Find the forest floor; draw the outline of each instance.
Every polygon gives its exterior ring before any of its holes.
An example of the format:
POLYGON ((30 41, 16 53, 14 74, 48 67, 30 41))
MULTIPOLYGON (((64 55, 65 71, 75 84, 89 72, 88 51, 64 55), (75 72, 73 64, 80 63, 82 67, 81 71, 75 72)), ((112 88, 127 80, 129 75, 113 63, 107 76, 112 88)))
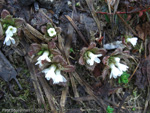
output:
POLYGON ((31 1, 23 0, 0 0, 0 11, 1 15, 0 26, 0 77, 3 79, 0 79, 0 113, 47 113, 150 113, 150 34, 150 0, 53 0, 29 0, 31 1), (46 80, 42 71, 35 63, 37 62, 37 56, 32 56, 37 49, 44 47, 42 44, 47 44, 48 47, 54 54, 52 62, 54 62, 63 66, 62 62, 67 65, 65 70, 62 74, 67 79, 67 83, 53 84, 52 80, 46 80), (82 51, 83 47, 91 47, 92 43, 96 48, 101 49, 104 53, 102 57, 100 57, 101 63, 94 63, 94 67, 88 65, 82 60, 82 51), (6 19, 7 15, 12 15, 15 21, 21 19, 20 27, 17 27, 16 44, 7 47, 4 42, 6 32, 5 25, 15 25, 18 23, 13 23, 6 19), (114 57, 118 57, 121 59, 121 63, 128 66, 128 70, 117 78, 113 77, 110 79, 111 70, 107 60, 114 57), (48 35, 43 33, 49 23, 57 30, 56 38, 46 39, 48 35), (128 37, 132 38, 133 37, 137 38, 138 40, 135 46, 126 42, 128 37), (55 54, 59 55, 59 59, 55 54), (61 60, 65 58, 65 62, 61 60), (53 49, 54 45, 57 46, 53 49))

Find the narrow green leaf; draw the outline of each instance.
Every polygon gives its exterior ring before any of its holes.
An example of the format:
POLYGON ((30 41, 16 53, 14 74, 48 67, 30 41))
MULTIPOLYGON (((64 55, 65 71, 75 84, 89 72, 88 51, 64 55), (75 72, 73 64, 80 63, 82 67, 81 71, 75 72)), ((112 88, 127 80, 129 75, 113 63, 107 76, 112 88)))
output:
POLYGON ((110 17, 109 19, 108 15, 104 14, 105 18, 108 23, 110 22, 110 17))
POLYGON ((147 19, 150 23, 150 17, 148 12, 145 12, 147 17, 147 19))

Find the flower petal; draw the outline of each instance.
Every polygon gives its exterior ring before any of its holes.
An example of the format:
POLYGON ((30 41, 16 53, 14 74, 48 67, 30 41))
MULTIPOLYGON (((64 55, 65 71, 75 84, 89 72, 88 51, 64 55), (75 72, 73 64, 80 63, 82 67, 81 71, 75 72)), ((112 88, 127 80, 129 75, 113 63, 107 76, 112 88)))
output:
POLYGON ((100 59, 96 57, 94 60, 96 63, 100 63, 101 60, 100 59))
POLYGON ((112 78, 112 77, 116 79, 117 77, 122 75, 123 72, 117 68, 116 67, 114 64, 110 64, 111 71, 110 78, 112 78))
POLYGON ((66 82, 67 81, 63 75, 62 77, 60 70, 58 68, 56 71, 56 76, 53 80, 53 84, 57 84, 61 82, 66 82))
POLYGON ((15 33, 17 32, 17 28, 13 27, 13 28, 12 32, 15 33))
POLYGON ((9 39, 6 43, 7 46, 10 46, 11 45, 11 41, 9 39))
POLYGON ((14 45, 15 43, 15 42, 14 38, 10 38, 11 41, 14 45))
POLYGON ((17 31, 17 28, 12 26, 8 26, 8 27, 5 33, 6 35, 12 37, 14 33, 18 32, 17 31))
POLYGON ((127 38, 127 42, 130 42, 134 47, 136 45, 138 38, 136 37, 132 37, 134 38, 127 38))
POLYGON ((87 64, 89 64, 91 67, 94 63, 94 60, 88 59, 86 60, 87 64))
POLYGON ((114 60, 117 62, 115 63, 119 63, 120 62, 120 58, 119 57, 115 57, 114 60))
POLYGON ((120 71, 127 71, 127 70, 129 67, 127 65, 119 63, 116 63, 116 64, 120 71))
POLYGON ((4 41, 3 44, 7 44, 5 45, 10 46, 11 42, 10 39, 11 41, 11 37, 10 36, 6 36, 4 41))
POLYGON ((51 59, 47 56, 49 56, 49 52, 47 51, 46 51, 36 60, 39 61, 35 64, 38 65, 39 63, 39 67, 42 67, 43 65, 42 61, 47 60, 45 61, 51 62, 51 59))

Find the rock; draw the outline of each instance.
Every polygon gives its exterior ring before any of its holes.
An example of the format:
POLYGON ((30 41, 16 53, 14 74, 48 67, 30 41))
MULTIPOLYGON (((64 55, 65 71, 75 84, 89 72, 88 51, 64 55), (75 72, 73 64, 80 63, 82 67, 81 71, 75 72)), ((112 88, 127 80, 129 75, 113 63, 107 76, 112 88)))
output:
POLYGON ((52 9, 52 6, 55 0, 37 0, 39 3, 41 7, 45 8, 52 9))
POLYGON ((20 89, 22 89, 22 88, 18 81, 16 77, 17 75, 17 73, 13 67, 3 54, 0 50, 0 78, 1 78, 5 81, 9 83, 9 81, 11 81, 13 79, 16 81, 20 89))

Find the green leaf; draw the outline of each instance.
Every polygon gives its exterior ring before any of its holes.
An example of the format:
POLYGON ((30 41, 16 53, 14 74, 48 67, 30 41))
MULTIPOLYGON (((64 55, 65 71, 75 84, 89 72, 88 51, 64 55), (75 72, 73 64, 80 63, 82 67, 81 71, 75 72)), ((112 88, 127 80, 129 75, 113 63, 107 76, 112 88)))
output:
POLYGON ((121 83, 126 83, 124 84, 128 83, 128 79, 130 75, 131 74, 129 74, 125 72, 123 72, 123 73, 120 78, 119 78, 121 83))
POLYGON ((133 106, 132 111, 135 111, 137 109, 134 107, 133 106))
POLYGON ((127 20, 128 15, 126 14, 122 15, 124 16, 124 20, 127 20))
POLYGON ((108 23, 110 22, 110 17, 109 19, 108 15, 104 14, 105 18, 108 23))
POLYGON ((73 49, 74 48, 70 48, 70 52, 73 53, 75 53, 73 49))
POLYGON ((109 106, 107 106, 107 110, 106 108, 107 113, 113 113, 114 109, 109 106))
POLYGON ((150 23, 150 17, 148 12, 145 12, 147 17, 147 19, 150 23))
POLYGON ((14 18, 10 15, 9 15, 4 18, 6 19, 1 19, 2 23, 2 24, 6 24, 14 26, 15 20, 14 22, 14 18))
POLYGON ((119 22, 118 15, 115 15, 114 19, 115 17, 115 24, 118 24, 119 22))
POLYGON ((43 53, 42 49, 41 51, 38 52, 38 55, 42 55, 43 53))
POLYGON ((80 2, 78 2, 74 5, 77 7, 80 7, 80 2))

